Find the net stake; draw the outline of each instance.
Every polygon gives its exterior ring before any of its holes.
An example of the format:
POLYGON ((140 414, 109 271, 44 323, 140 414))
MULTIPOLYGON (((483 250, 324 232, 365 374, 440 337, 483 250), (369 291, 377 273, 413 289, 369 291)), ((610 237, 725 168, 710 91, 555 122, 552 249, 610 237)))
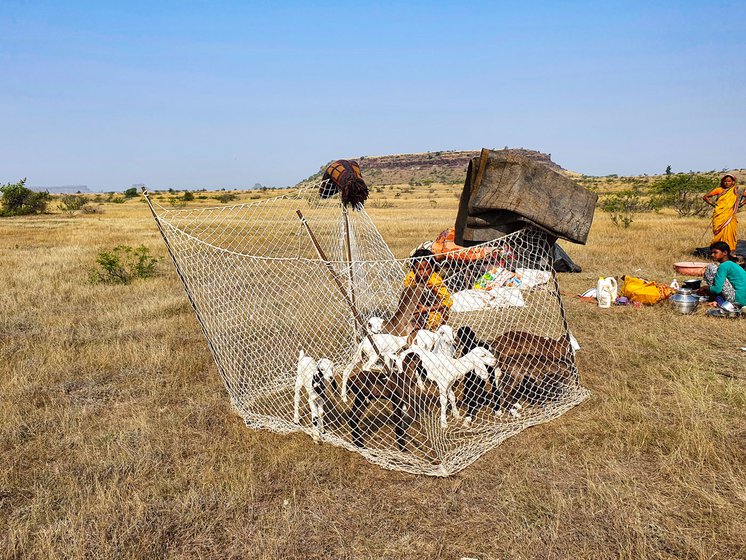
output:
MULTIPOLYGON (((322 248, 318 242, 306 219, 300 210, 295 210, 307 232, 319 257, 324 263, 332 279, 338 288, 345 302, 349 307, 358 326, 365 330, 365 324, 358 312, 354 303, 351 299, 344 286, 337 276, 331 263, 327 258, 322 248)), ((385 371, 387 375, 393 378, 393 374, 376 344, 373 337, 369 337, 374 351, 381 360, 385 371)))

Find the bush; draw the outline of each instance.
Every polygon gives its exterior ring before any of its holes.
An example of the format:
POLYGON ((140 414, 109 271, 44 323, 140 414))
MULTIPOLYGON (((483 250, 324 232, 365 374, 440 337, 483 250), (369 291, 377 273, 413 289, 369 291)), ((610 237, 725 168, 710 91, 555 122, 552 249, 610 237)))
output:
POLYGON ((654 206, 673 208, 681 216, 706 216, 709 212, 709 207, 702 199, 703 194, 709 192, 718 185, 718 179, 712 176, 680 173, 680 174, 667 175, 653 183, 650 190, 654 195, 654 206))
POLYGON ((136 248, 121 244, 110 251, 102 251, 97 254, 96 262, 100 267, 91 271, 90 282, 95 283, 129 284, 134 278, 147 278, 157 275, 157 265, 161 258, 151 256, 148 248, 142 245, 136 248))
POLYGON ((366 202, 366 206, 371 208, 380 209, 386 209, 394 207, 393 202, 386 200, 382 200, 374 199, 366 202))
POLYGON ((64 212, 72 214, 74 212, 82 209, 87 202, 86 197, 78 195, 68 194, 63 194, 60 199, 60 209, 64 212))
POLYGON ((600 203, 600 208, 605 212, 609 213, 613 224, 619 227, 628 228, 634 220, 635 214, 648 210, 649 208, 642 199, 637 189, 629 189, 604 198, 600 203))
POLYGON ((44 213, 51 198, 49 192, 35 192, 25 187, 25 178, 16 183, 10 183, 0 186, 0 192, 2 195, 0 215, 5 216, 12 216, 44 213))
POLYGON ((138 190, 136 187, 132 187, 127 189, 123 192, 124 198, 133 198, 137 196, 138 196, 138 190))
POLYGON ((212 197, 214 198, 221 203, 225 204, 226 203, 231 201, 236 200, 237 196, 233 193, 229 193, 228 192, 212 197))
POLYGON ((193 201, 195 198, 194 194, 190 191, 185 191, 182 197, 183 201, 188 202, 193 201))
POLYGON ((86 214, 100 214, 104 212, 101 207, 97 205, 86 203, 80 209, 81 213, 86 214))
POLYGON ((125 198, 121 196, 113 196, 110 200, 110 202, 117 204, 121 204, 125 202, 125 198))

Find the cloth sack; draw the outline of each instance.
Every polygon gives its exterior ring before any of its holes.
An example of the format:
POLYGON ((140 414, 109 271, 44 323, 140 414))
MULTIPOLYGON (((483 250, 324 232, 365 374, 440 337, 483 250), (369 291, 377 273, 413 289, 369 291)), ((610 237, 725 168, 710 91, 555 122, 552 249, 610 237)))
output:
POLYGON ((623 296, 628 298, 631 302, 639 302, 645 305, 654 305, 674 294, 675 290, 664 284, 653 282, 645 279, 627 275, 622 277, 624 283, 621 291, 623 296))

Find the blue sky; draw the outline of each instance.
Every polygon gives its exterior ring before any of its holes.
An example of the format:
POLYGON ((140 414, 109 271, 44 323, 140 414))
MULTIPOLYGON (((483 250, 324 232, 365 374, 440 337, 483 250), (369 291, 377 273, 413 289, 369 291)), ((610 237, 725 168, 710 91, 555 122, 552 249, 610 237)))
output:
POLYGON ((659 173, 669 164, 679 171, 746 167, 746 2, 630 2, 609 4, 585 2, 283 2, 34 2, 0 0, 0 183, 27 176, 30 185, 85 184, 94 189, 112 190, 143 182, 154 188, 289 185, 315 172, 323 162, 341 157, 488 147, 524 147, 549 152, 562 167, 590 174, 659 173))

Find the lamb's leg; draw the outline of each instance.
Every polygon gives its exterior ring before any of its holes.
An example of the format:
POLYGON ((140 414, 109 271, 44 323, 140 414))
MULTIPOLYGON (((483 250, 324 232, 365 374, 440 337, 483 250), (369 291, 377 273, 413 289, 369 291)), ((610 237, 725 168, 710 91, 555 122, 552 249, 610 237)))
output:
POLYGON ((395 417, 395 437, 397 445, 400 451, 406 451, 405 422, 406 408, 403 404, 403 400, 400 395, 395 389, 390 396, 391 401, 395 417))
POLYGON ((358 364, 360 360, 356 359, 347 367, 343 373, 342 377, 341 392, 341 396, 344 403, 347 403, 347 386, 349 378, 356 365, 358 364))
POLYGON ((460 417, 460 413, 457 407, 455 396, 453 389, 451 384, 448 390, 447 394, 450 401, 454 418, 459 419, 460 417))
POLYGON ((324 433, 324 414, 325 414, 323 401, 321 397, 317 397, 316 401, 317 413, 317 419, 318 417, 317 424, 318 432, 319 436, 324 433))
POLYGON ((299 408, 300 402, 302 383, 296 382, 295 388, 294 399, 294 420, 293 420, 295 424, 299 424, 299 408))
POLYGON ((440 424, 442 428, 447 428, 447 419, 446 417, 448 401, 447 389, 441 388, 439 392, 440 393, 439 398, 441 408, 440 419, 440 424))
POLYGON ((375 352, 371 355, 363 366, 362 370, 367 372, 371 370, 373 366, 377 363, 379 357, 375 352))
POLYGON ((320 430, 319 425, 321 421, 318 403, 317 401, 318 397, 312 397, 309 395, 308 403, 311 411, 312 419, 312 437, 315 443, 319 441, 320 434, 320 430))
POLYGON ((363 413, 364 397, 359 391, 355 396, 349 418, 348 422, 351 429, 351 439, 353 444, 357 447, 364 447, 364 445, 360 431, 360 419, 363 413))
POLYGON ((495 414, 499 414, 502 412, 500 408, 500 391, 498 385, 501 375, 501 371, 498 367, 490 368, 490 375, 491 391, 488 397, 488 401, 495 414))

